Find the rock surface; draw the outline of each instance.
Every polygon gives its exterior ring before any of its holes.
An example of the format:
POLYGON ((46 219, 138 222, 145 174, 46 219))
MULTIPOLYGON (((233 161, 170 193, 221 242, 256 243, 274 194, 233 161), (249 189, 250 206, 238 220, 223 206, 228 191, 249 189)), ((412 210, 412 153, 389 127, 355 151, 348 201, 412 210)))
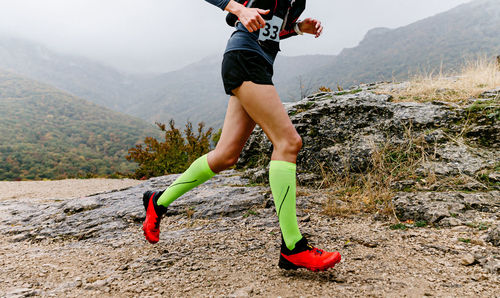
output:
MULTIPOLYGON (((164 189, 173 182, 178 175, 172 175, 151 179, 139 185, 121 191, 104 193, 88 197, 69 199, 59 204, 38 202, 31 199, 0 202, 0 219, 2 219, 0 231, 14 236, 11 241, 20 241, 28 239, 42 240, 46 238, 55 239, 70 239, 103 238, 108 239, 120 237, 120 231, 126 228, 132 223, 142 222, 144 218, 144 210, 142 204, 142 193, 148 190, 157 190, 164 189)), ((225 172, 185 195, 182 200, 177 201, 169 207, 167 215, 189 214, 192 218, 203 218, 234 217, 243 215, 253 209, 268 205, 269 197, 267 189, 260 187, 245 187, 247 180, 242 178, 233 171, 225 172)))
MULTIPOLYGON (((286 106, 292 121, 303 140, 303 148, 299 154, 297 164, 299 173, 313 173, 317 176, 309 176, 304 179, 299 174, 299 182, 309 183, 321 177, 324 171, 332 170, 338 172, 361 172, 370 167, 373 152, 385 144, 398 145, 409 138, 423 138, 433 152, 427 152, 435 158, 422 166, 421 171, 431 171, 440 176, 468 175, 474 177, 481 171, 487 170, 492 171, 500 162, 500 125, 497 117, 488 111, 493 108, 498 113, 498 104, 484 99, 471 100, 469 104, 461 106, 455 104, 440 102, 417 103, 413 102, 392 102, 391 96, 376 94, 370 91, 377 86, 372 84, 360 86, 348 91, 319 93, 292 104, 286 106)), ((261 129, 257 129, 252 135, 246 145, 238 163, 238 168, 251 168, 249 177, 254 181, 267 181, 261 170, 267 167, 272 150, 272 146, 261 129)), ((483 96, 491 96, 495 89, 483 96)))
MULTIPOLYGON (((492 228, 489 232, 487 237, 486 240, 487 241, 491 243, 495 246, 499 247, 500 245, 500 224, 498 224, 492 228)), ((498 213, 497 216, 498 218, 498 213)))
MULTIPOLYGON (((43 198, 26 201, 6 200, 0 204, 0 297, 49 296, 79 297, 86 296, 221 296, 235 297, 258 296, 478 296, 493 297, 500 289, 500 248, 485 240, 496 237, 493 226, 465 225, 439 229, 427 227, 392 230, 391 223, 378 221, 366 216, 332 218, 321 214, 328 197, 322 190, 299 188, 298 217, 302 232, 314 243, 327 250, 340 250, 344 261, 328 272, 313 273, 302 270, 290 272, 280 270, 276 265, 280 246, 279 227, 274 208, 265 187, 242 187, 248 182, 233 171, 223 173, 206 185, 178 200, 162 222, 160 242, 152 246, 144 240, 141 229, 142 212, 141 193, 148 188, 159 189, 172 182, 176 176, 154 178, 136 187, 79 199, 71 198, 64 200, 43 198)), ((464 197, 460 204, 470 203, 475 216, 496 217, 497 206, 488 196, 464 197)), ((422 199, 421 205, 432 204, 432 200, 422 199)), ((455 200, 458 194, 452 193, 447 198, 455 200)), ((412 198, 401 196, 409 202, 412 198)))
POLYGON ((424 221, 439 226, 473 225, 475 223, 482 223, 486 226, 499 221, 498 214, 500 214, 500 191, 491 191, 493 192, 479 193, 443 192, 411 192, 407 193, 401 192, 397 194, 393 199, 394 210, 399 219, 403 221, 409 220, 424 221))
POLYGON ((267 181, 267 163, 272 149, 261 130, 253 133, 239 164, 254 167, 245 171, 250 180, 237 171, 226 171, 183 196, 169 207, 167 216, 162 220, 160 243, 152 246, 144 240, 141 229, 143 217, 142 193, 147 190, 160 190, 172 183, 177 175, 154 178, 132 187, 79 198, 20 197, 15 194, 0 201, 0 297, 49 296, 79 297, 86 296, 203 296, 247 297, 252 296, 419 296, 496 297, 500 291, 500 210, 498 135, 498 119, 480 111, 470 118, 470 111, 491 103, 491 94, 472 100, 467 107, 441 103, 392 103, 390 97, 369 92, 372 84, 355 90, 317 94, 287 108, 305 144, 298 161, 300 184, 314 184, 322 178, 324 169, 359 172, 370 168, 372 155, 378 145, 402 143, 408 134, 426 141, 435 157, 422 163, 416 174, 432 171, 438 178, 424 187, 423 178, 409 177, 392 183, 394 213, 400 222, 382 222, 380 214, 333 217, 325 215, 325 206, 332 198, 328 190, 299 187, 297 201, 298 218, 303 234, 320 248, 341 251, 344 260, 333 269, 319 274, 302 270, 289 272, 277 268, 280 243, 280 230, 269 188, 249 184, 267 181), (450 184, 458 182, 462 191, 450 190, 450 184))

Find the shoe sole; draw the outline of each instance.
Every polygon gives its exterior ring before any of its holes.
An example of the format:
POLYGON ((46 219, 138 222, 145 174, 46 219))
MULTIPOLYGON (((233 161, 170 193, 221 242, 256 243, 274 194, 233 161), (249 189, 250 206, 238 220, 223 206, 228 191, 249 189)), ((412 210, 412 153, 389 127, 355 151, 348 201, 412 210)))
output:
POLYGON ((299 266, 292 263, 280 255, 279 263, 278 264, 279 268, 286 270, 296 270, 302 268, 304 268, 310 271, 315 272, 326 271, 331 268, 332 268, 341 261, 341 257, 339 253, 339 258, 334 261, 333 263, 320 267, 315 268, 313 267, 299 266))

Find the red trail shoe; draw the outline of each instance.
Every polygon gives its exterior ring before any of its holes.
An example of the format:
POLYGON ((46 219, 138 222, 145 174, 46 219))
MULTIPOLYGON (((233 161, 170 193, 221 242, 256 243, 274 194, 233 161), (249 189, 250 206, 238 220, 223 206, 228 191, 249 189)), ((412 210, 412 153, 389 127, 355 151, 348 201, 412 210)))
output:
POLYGON ((146 216, 145 220, 143 224, 143 229, 146 240, 153 244, 157 243, 159 240, 160 228, 160 224, 162 216, 166 213, 167 209, 166 207, 157 204, 158 199, 162 195, 163 191, 157 192, 146 191, 143 195, 143 201, 144 207, 146 211, 146 216))
POLYGON ((278 264, 280 268, 288 270, 295 270, 299 268, 305 268, 313 272, 324 271, 335 266, 335 265, 341 261, 341 256, 339 252, 329 252, 319 249, 308 244, 307 240, 303 237, 299 242, 297 242, 293 250, 289 250, 282 240, 280 259, 278 264))

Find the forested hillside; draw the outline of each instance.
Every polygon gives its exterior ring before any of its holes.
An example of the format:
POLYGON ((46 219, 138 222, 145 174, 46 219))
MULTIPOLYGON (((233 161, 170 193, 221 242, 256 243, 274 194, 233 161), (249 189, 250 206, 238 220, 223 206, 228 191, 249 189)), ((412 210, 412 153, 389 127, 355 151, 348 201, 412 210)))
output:
POLYGON ((55 179, 96 175, 106 175, 118 172, 126 172, 134 169, 136 165, 125 160, 126 151, 147 136, 158 136, 159 132, 153 126, 135 118, 115 112, 56 89, 48 85, 5 72, 0 71, 0 180, 33 179, 55 179))

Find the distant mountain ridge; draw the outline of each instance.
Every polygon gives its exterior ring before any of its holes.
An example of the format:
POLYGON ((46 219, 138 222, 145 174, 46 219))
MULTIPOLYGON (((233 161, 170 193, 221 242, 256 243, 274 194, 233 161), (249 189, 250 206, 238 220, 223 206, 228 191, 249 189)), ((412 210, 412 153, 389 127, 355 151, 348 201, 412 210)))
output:
POLYGON ((0 40, 0 69, 21 75, 34 80, 48 84, 60 89, 117 111, 124 111, 124 107, 131 102, 130 95, 133 91, 137 78, 122 73, 110 67, 83 57, 59 54, 38 43, 3 36, 0 40))
POLYGON ((500 54, 500 0, 477 0, 459 6, 448 11, 397 29, 377 28, 368 32, 359 45, 353 48, 345 49, 330 63, 322 66, 307 74, 316 85, 336 86, 337 85, 350 86, 364 82, 371 82, 381 80, 403 80, 408 78, 408 74, 424 70, 438 70, 442 66, 444 71, 454 69, 462 64, 467 58, 476 58, 479 54, 494 57, 500 54))
MULTIPOLYGON (((316 55, 293 57, 279 56, 276 62, 274 81, 283 101, 295 101, 325 85, 333 89, 338 86, 347 87, 363 82, 386 80, 405 80, 411 72, 422 70, 436 70, 442 65, 444 70, 456 68, 466 58, 481 54, 495 56, 500 54, 500 0, 477 0, 459 6, 448 11, 397 29, 375 28, 369 31, 357 47, 345 49, 338 55, 316 55)), ((87 59, 56 54, 42 46, 27 42, 0 39, 0 67, 49 84, 83 98, 115 110, 139 117, 151 123, 157 121, 166 122, 172 117, 180 126, 186 121, 197 122, 204 121, 208 126, 221 127, 228 97, 223 91, 220 73, 221 54, 211 56, 178 70, 159 75, 138 76, 125 74, 87 59)))
POLYGON ((153 126, 139 119, 104 108, 88 101, 71 95, 45 84, 0 70, 0 180, 31 179, 55 179, 77 177, 85 177, 89 175, 105 175, 129 171, 135 168, 135 164, 127 161, 125 157, 127 150, 148 136, 157 136, 161 134, 153 126))

